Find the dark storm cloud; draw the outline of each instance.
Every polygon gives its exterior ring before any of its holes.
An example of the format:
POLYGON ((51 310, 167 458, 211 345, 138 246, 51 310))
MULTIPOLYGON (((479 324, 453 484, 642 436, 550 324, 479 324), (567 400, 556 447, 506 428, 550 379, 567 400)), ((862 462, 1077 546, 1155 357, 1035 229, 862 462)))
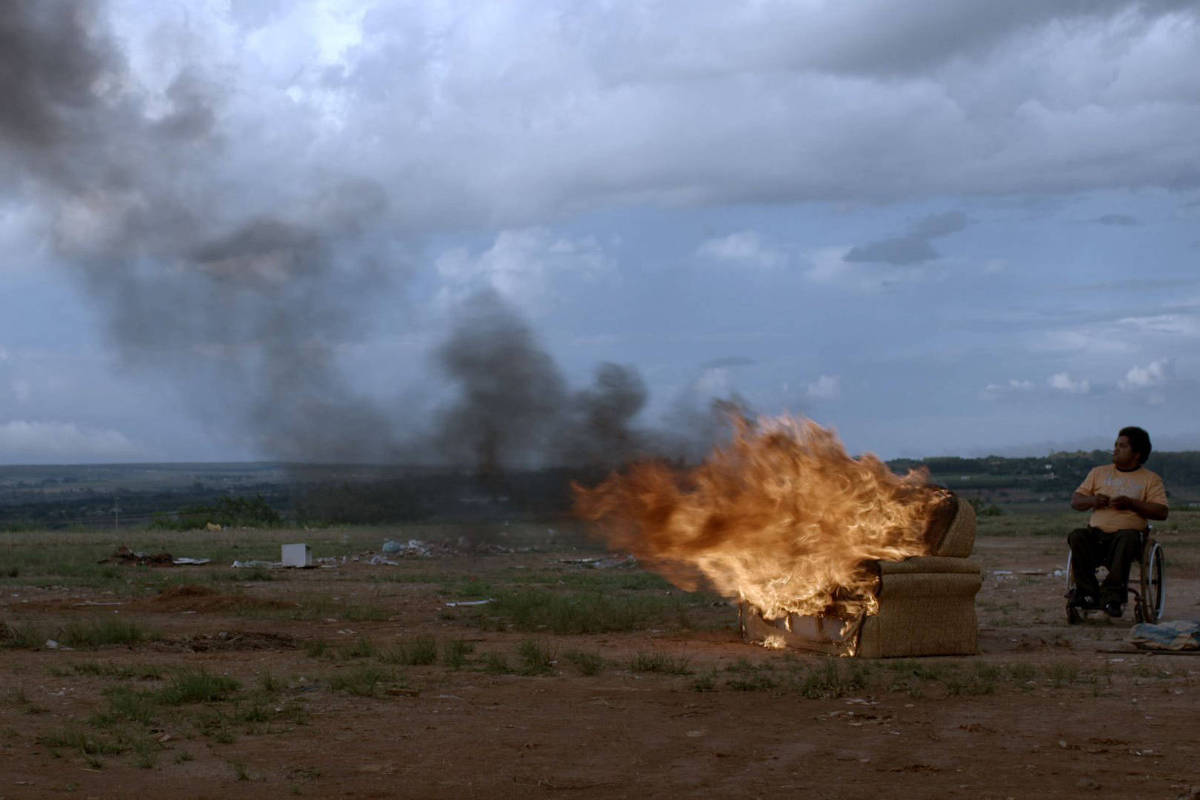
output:
POLYGON ((882 240, 851 248, 842 259, 848 262, 876 262, 903 266, 928 262, 939 257, 930 240, 963 230, 967 224, 967 216, 958 210, 929 216, 916 223, 907 235, 882 240))

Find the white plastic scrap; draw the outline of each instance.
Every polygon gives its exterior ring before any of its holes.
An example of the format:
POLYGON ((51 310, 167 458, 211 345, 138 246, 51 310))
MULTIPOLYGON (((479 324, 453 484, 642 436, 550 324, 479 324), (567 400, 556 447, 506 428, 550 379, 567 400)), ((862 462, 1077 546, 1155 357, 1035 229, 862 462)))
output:
POLYGON ((398 555, 404 557, 411 557, 428 558, 433 556, 432 550, 426 542, 418 539, 411 539, 404 543, 389 539, 383 543, 382 552, 389 555, 398 555))

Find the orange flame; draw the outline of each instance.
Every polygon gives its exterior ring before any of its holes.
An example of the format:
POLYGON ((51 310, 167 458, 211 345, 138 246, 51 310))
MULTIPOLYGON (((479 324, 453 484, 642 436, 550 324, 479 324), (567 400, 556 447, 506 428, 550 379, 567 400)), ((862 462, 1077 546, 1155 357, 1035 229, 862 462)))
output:
POLYGON ((611 547, 627 550, 682 589, 693 591, 705 582, 728 599, 753 605, 769 620, 792 614, 841 617, 848 629, 879 608, 875 594, 878 577, 867 562, 877 559, 897 560, 930 552, 927 529, 936 507, 948 500, 948 492, 927 485, 927 475, 921 471, 898 477, 875 455, 850 458, 835 433, 807 419, 761 418, 756 426, 736 417, 733 443, 715 450, 701 466, 682 474, 661 463, 638 463, 591 489, 574 486, 577 514, 596 523, 611 547))

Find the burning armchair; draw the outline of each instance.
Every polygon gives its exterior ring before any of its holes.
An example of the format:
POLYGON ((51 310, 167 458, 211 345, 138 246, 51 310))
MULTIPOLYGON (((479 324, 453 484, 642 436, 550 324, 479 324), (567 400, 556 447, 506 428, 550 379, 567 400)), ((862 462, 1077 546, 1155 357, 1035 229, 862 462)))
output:
POLYGON ((810 421, 783 418, 736 424, 734 440, 697 468, 681 474, 663 463, 643 462, 591 489, 576 486, 576 510, 597 523, 612 546, 635 554, 641 562, 688 591, 707 586, 740 605, 744 635, 769 646, 793 646, 847 655, 892 656, 976 652, 975 595, 980 586, 980 567, 970 559, 976 524, 972 508, 943 489, 929 485, 925 474, 894 475, 876 456, 849 457, 834 433, 810 421))

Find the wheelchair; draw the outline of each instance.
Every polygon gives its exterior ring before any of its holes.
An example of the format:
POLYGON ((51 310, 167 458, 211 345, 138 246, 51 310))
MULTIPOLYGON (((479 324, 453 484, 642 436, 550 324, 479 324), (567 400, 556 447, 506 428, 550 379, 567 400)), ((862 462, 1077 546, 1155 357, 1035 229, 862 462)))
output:
MULTIPOLYGON (((1134 599, 1134 617, 1136 622, 1154 623, 1161 619, 1165 611, 1166 595, 1164 578, 1165 560, 1162 547, 1153 537, 1153 529, 1148 527, 1141 535, 1141 551, 1137 560, 1138 568, 1136 587, 1132 569, 1127 589, 1134 599)), ((1092 609, 1084 609, 1073 605, 1072 601, 1075 585, 1072 569, 1072 556, 1069 551, 1066 568, 1067 590, 1066 615, 1069 624, 1079 624, 1092 609)))

